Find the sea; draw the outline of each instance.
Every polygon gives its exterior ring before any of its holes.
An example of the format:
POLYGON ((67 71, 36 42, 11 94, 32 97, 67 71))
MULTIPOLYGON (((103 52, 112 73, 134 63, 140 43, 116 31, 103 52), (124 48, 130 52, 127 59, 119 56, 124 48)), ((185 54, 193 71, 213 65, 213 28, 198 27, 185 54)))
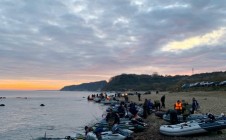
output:
POLYGON ((91 101, 87 101, 87 96, 93 94, 99 94, 99 92, 70 91, 0 91, 0 97, 5 97, 5 99, 0 99, 0 104, 5 104, 5 106, 0 106, 0 140, 32 140, 37 138, 46 136, 52 138, 63 138, 66 136, 72 135, 76 133, 80 133, 84 132, 84 127, 87 125, 91 125, 97 122, 103 118, 105 111, 107 107, 103 105, 91 101), (39 106, 42 104, 46 106, 39 106))

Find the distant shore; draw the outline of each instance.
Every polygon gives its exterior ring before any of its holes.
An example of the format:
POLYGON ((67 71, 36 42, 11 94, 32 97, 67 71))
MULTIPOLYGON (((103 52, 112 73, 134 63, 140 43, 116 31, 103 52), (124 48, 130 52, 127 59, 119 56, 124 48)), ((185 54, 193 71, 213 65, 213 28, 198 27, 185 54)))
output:
MULTIPOLYGON (((160 100, 161 96, 165 95, 166 97, 166 102, 165 100, 166 108, 163 110, 173 109, 174 103, 178 100, 184 100, 189 103, 193 102, 191 101, 194 96, 200 104, 200 108, 198 112, 196 113, 201 113, 203 114, 211 112, 212 113, 218 115, 222 113, 226 114, 226 91, 212 91, 208 92, 202 91, 196 91, 194 92, 159 92, 157 95, 155 91, 150 94, 142 95, 141 96, 142 101, 138 101, 138 99, 137 95, 129 95, 129 101, 135 102, 138 103, 143 103, 145 99, 151 99, 152 103, 155 100, 160 100)), ((199 136, 185 137, 172 137, 161 135, 159 132, 159 128, 162 124, 166 124, 167 123, 163 120, 156 117, 154 113, 148 116, 148 118, 144 120, 151 125, 150 126, 149 128, 143 132, 137 133, 136 132, 134 140, 151 140, 149 139, 158 140, 190 140, 188 139, 197 140, 225 140, 226 138, 226 130, 222 130, 223 134, 218 134, 214 133, 208 134, 204 134, 199 136)), ((120 99, 123 100, 123 98, 120 99)))

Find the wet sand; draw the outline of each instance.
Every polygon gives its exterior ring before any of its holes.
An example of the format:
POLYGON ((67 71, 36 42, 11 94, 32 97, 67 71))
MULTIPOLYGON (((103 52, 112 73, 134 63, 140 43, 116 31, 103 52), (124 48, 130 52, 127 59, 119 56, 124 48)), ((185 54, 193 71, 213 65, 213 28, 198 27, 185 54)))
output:
MULTIPOLYGON (((138 99, 137 95, 129 95, 129 101, 135 102, 138 103, 143 103, 145 99, 151 99, 152 101, 156 100, 160 100, 161 96, 164 95, 166 96, 165 102, 166 106, 166 108, 161 110, 164 110, 173 109, 174 103, 178 100, 184 100, 189 103, 193 102, 191 101, 194 96, 200 104, 200 108, 198 112, 196 113, 200 113, 205 114, 209 112, 214 113, 212 114, 218 115, 222 113, 226 114, 226 91, 215 91, 209 92, 197 91, 195 92, 159 92, 157 95, 154 91, 150 94, 146 95, 141 95, 141 97, 142 101, 138 101, 138 99)), ((165 124, 169 124, 157 117, 156 117, 154 113, 150 115, 149 115, 147 119, 144 120, 151 126, 143 132, 137 133, 136 133, 134 137, 135 140, 190 140, 226 140, 226 130, 222 130, 223 134, 218 134, 215 132, 204 134, 198 136, 180 137, 174 137, 161 135, 159 132, 160 125, 165 124)))

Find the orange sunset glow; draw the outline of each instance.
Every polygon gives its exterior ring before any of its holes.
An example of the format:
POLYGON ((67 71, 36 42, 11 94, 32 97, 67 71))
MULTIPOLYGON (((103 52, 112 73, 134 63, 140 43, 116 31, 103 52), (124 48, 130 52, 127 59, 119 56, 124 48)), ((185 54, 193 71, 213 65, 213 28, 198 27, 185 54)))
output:
POLYGON ((0 83, 0 90, 58 90, 62 88, 63 86, 72 84, 73 83, 63 81, 51 80, 27 80, 29 81, 21 80, 1 80, 0 83))

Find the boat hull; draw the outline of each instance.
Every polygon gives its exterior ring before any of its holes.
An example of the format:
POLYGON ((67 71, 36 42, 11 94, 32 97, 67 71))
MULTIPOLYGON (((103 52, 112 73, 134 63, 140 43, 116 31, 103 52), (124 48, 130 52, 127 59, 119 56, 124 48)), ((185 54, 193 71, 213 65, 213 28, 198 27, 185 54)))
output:
POLYGON ((164 125, 160 126, 160 133, 165 135, 174 136, 184 136, 198 134, 209 132, 218 131, 224 129, 226 129, 226 120, 219 120, 215 121, 211 120, 202 120, 198 121, 191 121, 186 123, 182 123, 174 125, 164 125))
POLYGON ((160 127, 160 133, 165 135, 174 136, 184 136, 197 134, 204 133, 208 132, 208 131, 202 128, 197 124, 189 125, 177 124, 179 125, 164 125, 160 127))

